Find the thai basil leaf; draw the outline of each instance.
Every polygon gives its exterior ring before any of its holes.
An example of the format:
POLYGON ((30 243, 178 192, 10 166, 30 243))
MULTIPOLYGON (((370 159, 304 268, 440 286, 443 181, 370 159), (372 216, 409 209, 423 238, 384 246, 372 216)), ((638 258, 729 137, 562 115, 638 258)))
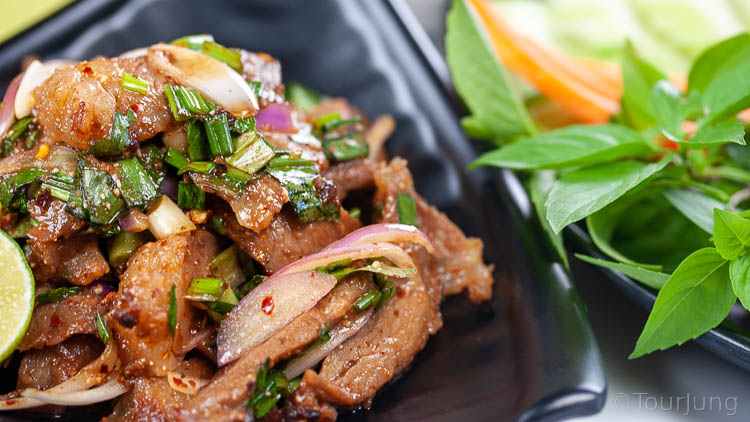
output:
POLYGON ((556 179, 553 171, 541 171, 533 173, 527 185, 531 200, 542 228, 565 267, 569 269, 569 263, 567 253, 565 249, 561 233, 556 233, 552 230, 546 215, 546 209, 544 206, 548 193, 556 179))
POLYGON ((595 258, 586 255, 576 254, 577 258, 587 263, 610 269, 621 273, 631 278, 641 282, 649 287, 660 290, 671 275, 655 271, 633 264, 613 262, 595 258))
POLYGON ((605 207, 667 166, 672 156, 667 156, 657 163, 649 164, 630 160, 597 165, 566 173, 555 183, 551 189, 545 205, 549 224, 555 232, 559 232, 567 225, 582 219, 605 207))
POLYGON ((614 160, 625 157, 643 156, 653 151, 648 142, 638 133, 626 127, 614 124, 603 125, 574 125, 517 141, 485 154, 472 163, 471 167, 486 165, 515 169, 548 169, 595 164, 614 160))
POLYGON ((656 122, 656 114, 651 99, 652 89, 658 81, 666 79, 665 75, 652 65, 640 58, 629 41, 624 48, 622 66, 622 70, 624 90, 621 101, 623 121, 632 127, 639 130, 654 126, 656 122))
POLYGON ((734 293, 739 299, 742 304, 746 309, 750 310, 750 256, 744 255, 735 260, 731 261, 729 267, 729 273, 732 289, 734 293))
POLYGON ((497 142, 501 142, 517 136, 536 133, 534 125, 518 94, 514 90, 509 74, 496 56, 490 41, 465 0, 455 0, 447 18, 447 32, 445 41, 447 60, 457 90, 465 102, 472 116, 466 122, 471 122, 472 133, 497 142))
POLYGON ((729 283, 728 264, 714 248, 705 248, 696 251, 685 259, 676 269, 659 292, 652 310, 630 358, 636 358, 657 350, 662 350, 695 338, 715 327, 727 316, 736 300, 729 283))
POLYGON ((745 132, 744 127, 737 119, 733 117, 723 121, 701 125, 695 135, 684 143, 691 147, 702 147, 706 145, 728 143, 734 143, 742 145, 747 145, 744 138, 745 132))
POLYGON ((719 254, 726 260, 732 260, 737 258, 745 253, 745 247, 750 246, 750 220, 730 212, 718 208, 714 210, 714 224, 713 241, 719 254))
POLYGON ((663 192, 664 197, 678 210, 686 217, 707 233, 712 234, 714 225, 714 209, 724 209, 726 205, 714 199, 694 190, 682 189, 670 189, 663 192))

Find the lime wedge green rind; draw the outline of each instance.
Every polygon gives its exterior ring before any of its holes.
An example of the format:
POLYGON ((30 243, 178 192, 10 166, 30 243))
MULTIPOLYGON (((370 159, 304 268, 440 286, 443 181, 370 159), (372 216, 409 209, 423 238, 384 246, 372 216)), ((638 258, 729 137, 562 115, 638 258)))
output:
POLYGON ((20 247, 8 234, 0 229, 0 362, 4 361, 12 353, 23 338, 28 328, 34 307, 35 291, 35 283, 33 274, 20 247))

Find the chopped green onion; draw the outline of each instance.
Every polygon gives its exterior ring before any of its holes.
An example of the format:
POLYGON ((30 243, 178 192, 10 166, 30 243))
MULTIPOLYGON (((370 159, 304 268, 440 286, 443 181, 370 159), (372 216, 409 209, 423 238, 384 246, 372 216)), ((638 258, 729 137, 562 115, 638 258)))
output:
POLYGON ((359 219, 361 215, 361 209, 357 207, 353 208, 348 211, 349 216, 354 219, 359 219))
POLYGON ((415 199, 410 194, 406 193, 399 193, 397 196, 397 210, 399 217, 399 223, 416 226, 419 225, 415 199))
POLYGON ((58 302, 66 298, 76 294, 80 292, 80 288, 75 286, 70 287, 61 287, 52 289, 42 293, 36 296, 36 304, 41 305, 58 302))
POLYGON ((320 128, 323 132, 327 132, 345 126, 361 123, 361 118, 357 116, 349 119, 344 119, 339 117, 338 119, 330 119, 320 126, 320 128))
POLYGON ((208 140, 210 152, 213 157, 221 156, 227 157, 233 154, 233 140, 230 133, 229 125, 226 113, 220 113, 216 115, 208 117, 204 120, 204 126, 208 140))
POLYGON ((210 221, 210 225, 213 230, 218 234, 222 236, 226 236, 227 234, 227 230, 224 222, 222 217, 217 216, 213 216, 210 221))
POLYGON ((354 305, 355 310, 359 312, 365 311, 371 307, 377 305, 380 301, 382 297, 382 293, 378 290, 372 290, 365 293, 361 296, 357 300, 354 305))
POLYGON ((259 274, 255 274, 246 282, 242 284, 238 287, 238 292, 237 292, 240 297, 243 297, 263 282, 266 278, 266 276, 259 274))
POLYGON ((20 239, 26 237, 30 229, 38 225, 38 222, 32 218, 28 216, 25 217, 13 227, 7 231, 8 235, 15 239, 20 239))
POLYGON ((91 147, 90 151, 94 156, 102 158, 109 158, 118 156, 122 154, 124 150, 134 145, 134 141, 130 138, 129 129, 130 125, 135 121, 135 114, 129 109, 126 113, 115 112, 112 126, 108 135, 105 139, 100 140, 91 147))
POLYGON ((36 130, 29 130, 23 145, 26 150, 28 150, 32 149, 36 146, 38 138, 40 134, 40 130, 34 129, 36 130))
POLYGON ((207 34, 197 34, 195 35, 190 35, 182 37, 172 41, 171 44, 191 49, 197 51, 201 51, 204 43, 207 42, 214 41, 213 35, 207 34))
POLYGON ((342 120, 341 116, 338 112, 334 112, 319 117, 314 120, 313 123, 314 126, 319 129, 323 129, 327 125, 333 122, 342 120))
POLYGON ((179 171, 186 167, 189 163, 187 159, 184 154, 177 150, 173 148, 168 148, 165 156, 164 161, 179 171))
POLYGON ((177 309, 176 290, 176 286, 173 284, 170 291, 169 298, 169 304, 167 316, 167 321, 168 327, 170 334, 174 335, 176 329, 177 321, 177 309))
POLYGON ((121 79, 121 85, 124 89, 144 95, 148 93, 149 85, 148 81, 141 79, 136 76, 126 72, 124 72, 121 79))
POLYGON ((247 407, 252 411, 252 414, 255 419, 260 419, 266 416, 277 404, 282 398, 291 395, 299 387, 300 379, 298 378, 291 381, 287 380, 282 371, 270 369, 270 361, 268 358, 259 369, 256 375, 254 388, 250 398, 247 403, 247 407))
POLYGON ((266 167, 266 171, 280 182, 287 191, 292 207, 299 218, 304 222, 308 222, 323 219, 337 218, 340 214, 337 204, 329 202, 323 202, 315 186, 314 182, 319 176, 318 166, 313 161, 292 158, 285 156, 280 156, 269 161, 266 167))
POLYGON ((192 281, 188 289, 186 297, 192 300, 207 301, 216 301, 221 297, 224 289, 224 281, 217 278, 194 278, 192 281))
POLYGON ((107 326, 105 322, 100 313, 97 312, 95 318, 95 324, 97 331, 99 337, 103 344, 107 344, 110 339, 110 334, 107 326))
POLYGON ((239 51, 232 49, 226 47, 213 41, 203 41, 201 52, 226 64, 239 73, 242 73, 243 68, 241 59, 241 55, 239 51))
POLYGON ((232 167, 228 167, 227 170, 223 176, 224 181, 232 187, 236 191, 242 191, 247 184, 252 178, 252 176, 245 172, 241 170, 232 167))
POLYGON ((74 194, 75 186, 75 178, 60 172, 53 174, 44 180, 41 187, 49 191, 51 196, 64 202, 69 202, 74 194))
POLYGON ((324 139, 323 146, 325 151, 328 156, 339 162, 347 161, 359 158, 367 157, 369 152, 369 145, 361 139, 357 139, 351 136, 345 136, 340 138, 330 139, 324 139))
POLYGON ((287 101, 288 101, 297 107, 307 112, 321 102, 321 97, 318 93, 298 83, 293 82, 287 85, 285 93, 287 101))
POLYGON ((384 284, 381 287, 381 291, 382 295, 378 304, 378 306, 382 306, 386 303, 395 295, 396 289, 395 284, 390 280, 385 280, 384 284))
POLYGON ((208 152, 207 147, 202 130, 197 121, 191 120, 186 125, 187 151, 188 156, 191 161, 203 161, 208 159, 208 152))
POLYGON ((0 180, 0 206, 4 209, 8 209, 19 189, 39 179, 43 174, 42 170, 34 168, 27 168, 11 176, 9 176, 0 180))
POLYGON ((25 133, 33 121, 33 116, 27 116, 16 121, 11 127, 3 140, 2 149, 2 157, 9 155, 13 150, 16 139, 17 140, 25 133))
POLYGON ((252 80, 247 82, 250 87, 253 91, 256 97, 260 96, 263 86, 261 82, 256 80, 252 80))
POLYGON ((212 317, 216 320, 220 320, 236 306, 239 301, 237 297, 232 288, 226 288, 219 299, 215 301, 208 304, 208 308, 210 312, 210 314, 213 313, 212 317))
POLYGON ((245 280, 245 276, 239 262, 237 249, 235 246, 231 246, 220 253, 212 260, 209 266, 211 274, 225 281, 229 286, 233 288, 238 286, 245 280))
POLYGON ((167 99, 168 104, 175 120, 180 121, 184 121, 198 114, 204 114, 208 113, 214 109, 213 104, 204 99, 202 95, 193 89, 177 85, 172 85, 168 84, 164 86, 164 93, 167 99))
POLYGON ((244 132, 254 131, 256 126, 254 117, 250 116, 248 117, 240 118, 236 118, 232 126, 232 131, 236 133, 241 134, 246 133, 244 132))
POLYGON ((83 164, 79 164, 80 190, 83 208, 89 221, 95 224, 108 225, 114 222, 120 213, 125 207, 124 201, 115 194, 116 188, 114 180, 108 173, 93 167, 83 164))
POLYGON ((203 174, 209 174, 214 170, 216 166, 213 162, 205 161, 195 162, 191 162, 177 171, 179 176, 187 172, 191 172, 203 174))
POLYGON ((194 209, 201 210, 205 208, 205 192, 195 185, 189 182, 182 182, 178 182, 177 201, 178 206, 183 209, 194 209))
POLYGON ((109 251, 109 262, 113 267, 118 268, 126 264, 131 255, 142 245, 146 242, 145 241, 142 234, 123 231, 114 236, 109 251))
POLYGON ((238 137, 235 148, 236 152, 226 159, 228 164, 249 174, 253 174, 265 166, 274 156, 274 151, 257 132, 253 131, 244 133, 238 137))
POLYGON ((144 208, 154 199, 159 195, 159 187, 152 179, 138 158, 129 158, 118 163, 118 173, 120 180, 122 196, 129 207, 139 207, 144 208))
POLYGON ((324 344, 331 340, 330 329, 326 326, 325 326, 320 329, 318 338, 316 341, 317 344, 324 344))

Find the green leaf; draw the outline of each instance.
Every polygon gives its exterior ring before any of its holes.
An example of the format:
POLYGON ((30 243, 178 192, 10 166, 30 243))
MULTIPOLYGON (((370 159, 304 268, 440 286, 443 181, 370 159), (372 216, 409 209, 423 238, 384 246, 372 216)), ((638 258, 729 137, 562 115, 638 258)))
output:
POLYGON ((469 167, 487 165, 515 169, 545 169, 587 165, 610 161, 629 156, 643 156, 653 151, 648 142, 638 133, 623 126, 612 124, 603 125, 574 125, 520 140, 483 155, 469 167))
POLYGON ((671 161, 671 156, 667 156, 657 163, 649 164, 631 160, 597 165, 570 172, 562 176, 553 186, 550 192, 545 205, 548 219, 552 228, 557 233, 569 224, 584 218, 605 207, 665 167, 671 161))
POLYGON ((682 121, 684 120, 686 108, 684 105, 684 101, 679 92, 668 80, 661 80, 656 83, 653 88, 651 94, 651 105, 657 125, 659 126, 666 137, 672 140, 677 140, 683 137, 681 127, 682 121))
POLYGON ((665 75, 652 65, 641 59, 637 54, 632 44, 628 42, 625 46, 623 54, 622 69, 624 90, 621 102, 623 120, 630 126, 639 130, 653 126, 656 122, 655 112, 651 101, 652 89, 658 81, 666 79, 665 75))
POLYGON ((734 143, 742 145, 747 145, 744 138, 745 132, 744 126, 734 117, 724 121, 713 123, 708 123, 700 126, 698 130, 694 136, 684 143, 689 146, 696 147, 700 147, 713 144, 734 143))
POLYGON ((561 233, 555 233, 551 228, 546 215, 546 210, 544 206, 548 193, 556 179, 553 171, 540 171, 532 174, 527 187, 539 221, 546 236, 547 236, 566 269, 569 269, 568 257, 563 243, 563 239, 561 233))
POLYGON ((745 247, 750 246, 750 220, 725 210, 716 208, 714 211, 714 230, 713 241, 719 254, 726 260, 732 260, 737 258, 745 253, 745 247))
POLYGON ((453 83, 472 115, 471 122, 473 135, 481 134, 483 139, 503 140, 521 135, 533 134, 537 131, 519 95, 514 91, 509 74, 496 56, 493 48, 476 16, 464 0, 454 0, 453 5, 447 17, 447 30, 445 42, 447 60, 453 79, 453 83))
POLYGON ((725 209, 725 204, 703 194, 692 190, 684 189, 670 189, 663 192, 664 197, 679 211, 703 230, 710 234, 713 234, 714 218, 714 209, 725 209))
POLYGON ((734 114, 750 106, 750 80, 747 76, 750 72, 750 34, 744 33, 723 41, 709 48, 701 54, 692 67, 689 76, 689 90, 700 92, 702 96, 704 109, 707 115, 707 122, 715 121, 734 114))
POLYGON ((733 292, 739 299, 742 304, 746 309, 750 310, 750 256, 744 255, 730 262, 729 271, 730 279, 733 292))
POLYGON ((599 259, 584 255, 576 254, 577 258, 587 263, 610 269, 621 273, 631 278, 641 282, 649 287, 660 290, 671 275, 651 270, 634 264, 620 263, 599 259))
POLYGON ((736 299, 730 286, 727 261, 722 258, 714 248, 705 248, 696 251, 685 259, 677 268, 659 292, 649 317, 633 351, 630 356, 631 360, 657 350, 662 350, 695 338, 715 327, 727 316, 736 299))

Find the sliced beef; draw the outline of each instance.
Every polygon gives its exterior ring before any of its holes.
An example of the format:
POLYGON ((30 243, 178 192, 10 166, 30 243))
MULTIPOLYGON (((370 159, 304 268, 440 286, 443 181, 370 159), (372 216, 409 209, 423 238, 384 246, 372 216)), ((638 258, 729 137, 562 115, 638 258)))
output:
POLYGON ((440 322, 436 317, 434 306, 420 277, 417 275, 398 285, 396 295, 384 305, 378 309, 368 323, 354 336, 333 351, 323 362, 319 376, 329 384, 328 390, 335 391, 327 397, 333 404, 347 406, 367 405, 378 390, 402 371, 411 363, 415 356, 425 345, 429 335, 434 334, 440 327, 440 322))
POLYGON ((273 219, 281 210, 283 206, 289 199, 286 191, 276 179, 268 175, 264 175, 254 179, 248 183, 243 192, 238 193, 222 184, 218 184, 213 181, 211 176, 195 173, 191 173, 191 179, 203 190, 209 193, 215 194, 229 203, 236 217, 237 222, 243 227, 258 233, 262 231, 270 225, 273 219))
POLYGON ((39 349, 56 345, 77 334, 96 334, 94 319, 97 313, 104 315, 109 311, 114 294, 107 294, 107 290, 101 284, 85 288, 79 293, 68 297, 58 302, 38 305, 34 309, 29 327, 18 349, 24 351, 31 349, 39 349))
POLYGON ((368 159, 359 159, 348 161, 334 165, 324 173, 324 177, 332 181, 336 186, 339 199, 343 200, 349 192, 359 190, 370 188, 374 186, 374 173, 376 165, 368 159))
POLYGON ((94 236, 83 235, 47 242, 30 239, 27 243, 29 252, 28 257, 30 265, 34 273, 37 282, 44 282, 61 279, 77 285, 88 285, 111 271, 109 265, 101 252, 97 240, 94 236))
POLYGON ((34 388, 45 390, 61 383, 74 375, 82 368, 98 357, 104 348, 103 344, 95 336, 85 335, 77 335, 59 344, 41 349, 28 351, 23 355, 18 374, 17 389, 34 388))
POLYGON ((85 227, 85 222, 66 211, 66 205, 64 202, 54 199, 49 194, 41 194, 35 199, 29 201, 28 208, 30 216, 38 223, 28 231, 29 238, 39 242, 52 242, 56 241, 62 237, 68 237, 85 227))
POLYGON ((382 222, 399 222, 396 200, 398 193, 408 193, 415 199, 420 228, 432 242, 436 250, 434 256, 429 256, 424 251, 418 252, 411 246, 410 251, 424 273, 423 278, 434 301, 439 302, 441 295, 457 294, 467 290, 471 302, 481 302, 491 298, 493 285, 492 268, 483 262, 482 254, 483 244, 480 239, 466 237, 461 230, 445 215, 430 205, 414 191, 413 182, 405 160, 395 158, 389 165, 381 164, 375 172, 375 181, 377 188, 375 200, 382 210, 382 222))
POLYGON ((359 227, 359 222, 342 212, 340 219, 331 221, 318 221, 307 223, 302 222, 289 210, 284 210, 274 218, 270 226, 258 234, 241 226, 234 217, 231 211, 225 207, 217 206, 216 211, 224 220, 228 235, 246 253, 262 265, 267 273, 272 273, 287 264, 317 251, 359 227))
POLYGON ((360 296, 374 287, 368 275, 357 274, 342 281, 322 300, 311 310, 301 315, 262 344, 244 353, 237 361, 222 369, 210 384, 205 387, 186 405, 184 416, 201 420, 243 420, 245 416, 244 404, 250 393, 257 371, 266 359, 270 359, 272 365, 301 351, 309 344, 317 339, 321 328, 332 326, 346 315, 360 296))
POLYGON ((119 348, 126 375, 163 376, 178 365, 177 351, 185 351, 184 344, 190 341, 190 331, 194 324, 194 311, 184 298, 191 281, 195 278, 209 276, 209 263, 217 253, 216 239, 207 231, 195 230, 144 245, 131 257, 127 269, 120 280, 119 299, 114 312, 113 332, 119 348), (176 299, 176 327, 172 335, 168 323, 168 316, 172 288, 176 299))
POLYGON ((130 135, 137 140, 149 139, 172 126, 172 117, 162 90, 165 79, 149 67, 144 57, 135 58, 99 58, 61 67, 34 92, 36 117, 46 136, 54 142, 63 143, 80 150, 86 150, 98 140, 107 136, 112 125, 115 112, 125 113, 129 110, 134 112, 136 116, 135 122, 130 126, 130 135), (149 91, 145 95, 124 89, 121 84, 122 75, 126 72, 135 75, 149 83, 149 91))
MULTIPOLYGON (((189 398, 186 394, 181 393, 171 388, 166 378, 137 377, 128 381, 130 390, 120 398, 111 415, 104 420, 111 422, 146 421, 174 421, 174 416, 189 398)), ((176 371, 185 376, 201 379, 209 379, 213 374, 211 368, 202 360, 193 358, 180 363, 176 371)))

